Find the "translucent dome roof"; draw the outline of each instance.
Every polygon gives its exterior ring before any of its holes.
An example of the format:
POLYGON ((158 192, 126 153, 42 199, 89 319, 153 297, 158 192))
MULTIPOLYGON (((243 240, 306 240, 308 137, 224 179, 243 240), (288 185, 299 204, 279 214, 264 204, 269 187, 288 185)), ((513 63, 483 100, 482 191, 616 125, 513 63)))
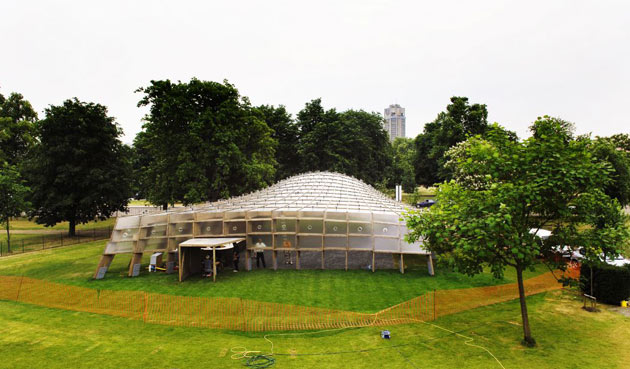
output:
POLYGON ((312 172, 291 177, 281 181, 265 189, 245 195, 207 204, 194 206, 192 210, 218 210, 222 211, 239 210, 292 210, 296 211, 311 209, 349 211, 362 211, 385 212, 401 215, 406 209, 402 204, 387 197, 379 191, 357 179, 343 174, 328 172, 312 172))

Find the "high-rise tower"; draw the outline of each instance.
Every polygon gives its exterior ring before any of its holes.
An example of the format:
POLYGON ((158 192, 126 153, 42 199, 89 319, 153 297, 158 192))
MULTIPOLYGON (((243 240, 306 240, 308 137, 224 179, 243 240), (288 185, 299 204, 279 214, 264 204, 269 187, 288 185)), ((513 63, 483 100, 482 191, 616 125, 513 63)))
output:
POLYGON ((385 119, 384 128, 389 134, 390 142, 394 140, 397 137, 405 137, 406 123, 405 110, 406 109, 397 104, 393 104, 385 109, 384 118, 385 119))

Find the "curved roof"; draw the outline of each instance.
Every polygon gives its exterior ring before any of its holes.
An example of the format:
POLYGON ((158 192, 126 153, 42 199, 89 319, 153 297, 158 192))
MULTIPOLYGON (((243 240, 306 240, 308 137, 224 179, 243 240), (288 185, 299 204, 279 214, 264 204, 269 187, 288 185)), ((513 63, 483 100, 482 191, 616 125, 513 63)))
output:
POLYGON ((265 189, 245 195, 211 203, 194 206, 193 211, 213 210, 224 211, 236 210, 245 211, 250 210, 273 211, 279 210, 288 211, 296 211, 313 209, 324 210, 383 212, 401 215, 407 210, 404 205, 389 198, 369 185, 355 178, 343 174, 330 172, 312 172, 291 177, 281 181, 265 189))

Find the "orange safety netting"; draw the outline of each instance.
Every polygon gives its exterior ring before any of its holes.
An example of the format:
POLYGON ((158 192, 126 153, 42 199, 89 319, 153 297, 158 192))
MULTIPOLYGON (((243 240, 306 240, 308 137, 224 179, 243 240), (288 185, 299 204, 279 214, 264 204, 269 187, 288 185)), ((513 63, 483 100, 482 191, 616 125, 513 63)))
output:
MULTIPOLYGON (((179 326, 213 328, 248 331, 303 330, 391 325, 433 320, 440 316, 518 298, 518 288, 516 283, 487 287, 451 290, 441 290, 428 293, 375 313, 366 313, 256 301, 237 298, 213 297, 192 297, 130 291, 98 290, 45 281, 26 277, 0 276, 0 299, 16 301, 48 307, 116 316, 139 320, 149 323, 179 326)), ((529 295, 561 288, 553 273, 547 273, 525 281, 525 294, 529 295)), ((574 269, 569 275, 576 277, 574 269)))

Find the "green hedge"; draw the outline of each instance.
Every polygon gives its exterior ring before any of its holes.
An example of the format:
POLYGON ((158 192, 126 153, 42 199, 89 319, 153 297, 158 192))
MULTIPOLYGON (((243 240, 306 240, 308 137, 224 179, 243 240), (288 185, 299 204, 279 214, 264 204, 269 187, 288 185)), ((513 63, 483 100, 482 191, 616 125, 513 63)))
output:
MULTIPOLYGON (((630 296, 630 265, 620 267, 609 265, 601 265, 599 266, 593 266, 593 294, 597 299, 597 301, 609 304, 619 305, 622 300, 627 300, 630 296)), ((591 293, 590 280, 591 272, 590 267, 583 264, 581 267, 580 280, 583 292, 589 294, 591 293)))

